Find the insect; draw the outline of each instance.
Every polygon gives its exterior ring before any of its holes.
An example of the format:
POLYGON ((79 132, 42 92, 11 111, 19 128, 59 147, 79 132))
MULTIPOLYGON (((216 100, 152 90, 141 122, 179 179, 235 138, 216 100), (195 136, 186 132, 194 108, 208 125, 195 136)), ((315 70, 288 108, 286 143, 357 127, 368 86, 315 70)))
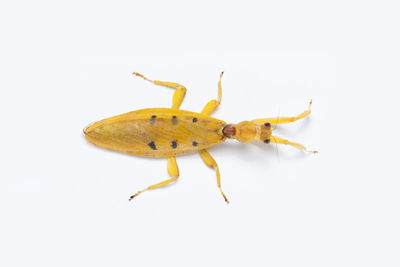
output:
POLYGON ((209 116, 221 104, 222 90, 221 82, 223 71, 220 75, 218 86, 218 99, 210 100, 200 113, 185 111, 179 109, 187 90, 184 86, 177 83, 151 80, 136 72, 133 74, 157 85, 168 87, 175 90, 171 108, 153 108, 134 111, 112 117, 96 122, 84 129, 84 133, 88 141, 103 148, 140 156, 151 157, 167 157, 167 169, 171 178, 157 184, 151 185, 131 196, 129 201, 145 191, 161 187, 176 181, 179 176, 179 171, 175 156, 193 152, 198 152, 206 165, 216 170, 217 185, 225 201, 230 203, 222 190, 219 167, 216 162, 206 149, 228 139, 235 139, 241 142, 246 143, 257 140, 267 143, 273 143, 289 145, 301 150, 316 153, 318 151, 309 151, 302 145, 272 135, 271 125, 294 122, 309 115, 312 102, 310 101, 308 109, 296 117, 279 117, 259 119, 241 122, 237 124, 230 124, 209 116))

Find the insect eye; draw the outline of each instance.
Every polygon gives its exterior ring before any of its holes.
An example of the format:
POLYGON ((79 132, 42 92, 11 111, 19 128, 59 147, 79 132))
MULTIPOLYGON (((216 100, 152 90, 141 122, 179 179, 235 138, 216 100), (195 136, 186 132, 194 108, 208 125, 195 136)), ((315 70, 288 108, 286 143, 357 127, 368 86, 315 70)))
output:
POLYGON ((268 122, 264 123, 264 125, 265 126, 270 128, 271 126, 272 125, 268 122))

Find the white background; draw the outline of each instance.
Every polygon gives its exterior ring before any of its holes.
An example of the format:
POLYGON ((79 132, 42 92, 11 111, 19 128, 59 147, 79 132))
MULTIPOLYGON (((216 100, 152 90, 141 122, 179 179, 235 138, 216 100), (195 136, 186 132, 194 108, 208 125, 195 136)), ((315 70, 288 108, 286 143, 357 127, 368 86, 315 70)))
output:
POLYGON ((0 4, 1 47, 0 52, 1 175, 0 186, 0 266, 400 266, 399 165, 399 110, 400 68, 399 7, 396 1, 58 1, 34 1, 5 1, 0 4), (272 116, 296 115, 303 111, 312 97, 314 103, 311 116, 305 120, 279 127, 275 134, 321 151, 315 156, 288 147, 251 143, 228 142, 209 149, 220 166, 223 188, 232 204, 226 205, 216 186, 215 171, 207 167, 196 153, 177 158, 181 176, 177 183, 162 189, 144 193, 130 203, 127 198, 139 189, 168 178, 165 159, 148 159, 107 151, 93 146, 84 139, 82 129, 92 121, 146 107, 170 107, 173 90, 155 86, 131 75, 134 70, 151 78, 181 83, 189 89, 181 109, 199 112, 208 101, 216 97, 219 72, 224 71, 222 104, 213 115, 230 123, 272 116))

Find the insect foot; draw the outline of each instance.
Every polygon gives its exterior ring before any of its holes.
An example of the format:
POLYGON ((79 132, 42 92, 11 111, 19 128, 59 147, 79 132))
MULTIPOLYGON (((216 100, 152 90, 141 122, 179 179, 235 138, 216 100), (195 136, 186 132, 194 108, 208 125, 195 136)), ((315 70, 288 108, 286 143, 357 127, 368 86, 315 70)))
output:
POLYGON ((144 191, 138 191, 138 192, 130 197, 129 200, 130 201, 134 198, 138 196, 139 194, 143 192, 144 191))
POLYGON ((225 195, 222 191, 221 189, 222 196, 223 196, 226 203, 229 204, 230 203, 226 196, 225 195))

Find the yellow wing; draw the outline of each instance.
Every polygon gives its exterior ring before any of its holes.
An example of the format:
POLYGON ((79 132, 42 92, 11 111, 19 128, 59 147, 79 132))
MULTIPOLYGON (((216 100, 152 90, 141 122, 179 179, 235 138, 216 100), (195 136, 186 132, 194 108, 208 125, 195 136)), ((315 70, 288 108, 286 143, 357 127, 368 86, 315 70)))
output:
POLYGON ((225 138, 222 133, 222 129, 226 124, 225 122, 211 117, 192 112, 180 110, 164 108, 138 110, 102 120, 93 124, 84 130, 86 137, 91 143, 104 148, 142 156, 153 157, 163 157, 184 154, 200 150, 217 144, 225 140, 225 138))

